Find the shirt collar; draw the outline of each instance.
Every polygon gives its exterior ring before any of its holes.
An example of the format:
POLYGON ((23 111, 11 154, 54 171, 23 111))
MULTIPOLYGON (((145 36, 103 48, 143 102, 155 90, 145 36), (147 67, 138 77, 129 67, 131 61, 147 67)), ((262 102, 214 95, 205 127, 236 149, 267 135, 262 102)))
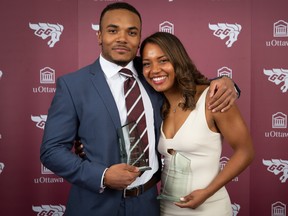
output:
MULTIPOLYGON (((100 65, 105 75, 108 79, 116 75, 123 67, 109 61, 104 58, 101 53, 99 60, 100 61, 100 65)), ((131 61, 124 67, 128 69, 129 69, 133 72, 134 76, 138 76, 138 75, 133 65, 133 61, 131 61)))

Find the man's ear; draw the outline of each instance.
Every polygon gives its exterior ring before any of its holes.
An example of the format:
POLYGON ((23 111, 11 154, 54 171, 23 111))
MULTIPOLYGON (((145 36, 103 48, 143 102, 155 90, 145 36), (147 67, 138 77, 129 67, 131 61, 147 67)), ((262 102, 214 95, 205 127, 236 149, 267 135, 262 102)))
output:
POLYGON ((98 41, 98 45, 101 46, 102 44, 102 36, 101 31, 97 31, 96 36, 97 34, 98 41))

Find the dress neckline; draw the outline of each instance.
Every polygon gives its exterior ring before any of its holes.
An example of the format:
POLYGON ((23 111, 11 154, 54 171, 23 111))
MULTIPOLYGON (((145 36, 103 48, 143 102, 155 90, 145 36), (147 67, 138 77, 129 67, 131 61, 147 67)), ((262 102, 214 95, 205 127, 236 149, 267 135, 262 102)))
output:
POLYGON ((160 129, 162 135, 164 139, 168 140, 172 140, 176 138, 174 137, 176 137, 178 133, 181 129, 186 123, 187 121, 190 117, 194 111, 195 111, 198 106, 198 102, 202 100, 202 98, 205 94, 206 97, 206 92, 208 91, 209 87, 207 87, 201 94, 197 102, 195 107, 189 114, 183 123, 176 132, 172 138, 166 138, 166 136, 163 130, 163 121, 162 121, 160 129))

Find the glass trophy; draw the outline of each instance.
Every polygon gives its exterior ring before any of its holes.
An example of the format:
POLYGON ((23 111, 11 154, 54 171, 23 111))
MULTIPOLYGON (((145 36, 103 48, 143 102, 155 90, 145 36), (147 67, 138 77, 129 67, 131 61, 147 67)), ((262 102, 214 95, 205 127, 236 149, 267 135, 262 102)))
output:
POLYGON ((180 202, 180 198, 187 195, 191 192, 191 179, 192 173, 190 165, 191 162, 190 159, 178 152, 173 150, 173 154, 172 154, 170 163, 168 168, 163 170, 161 182, 161 186, 160 195, 156 198, 159 199, 163 199, 175 202, 180 202))
POLYGON ((138 167, 140 171, 150 170, 149 164, 149 160, 146 156, 144 151, 145 147, 141 140, 137 130, 137 123, 135 122, 129 122, 117 130, 118 134, 120 146, 120 153, 121 161, 122 163, 126 163, 130 165, 138 167))

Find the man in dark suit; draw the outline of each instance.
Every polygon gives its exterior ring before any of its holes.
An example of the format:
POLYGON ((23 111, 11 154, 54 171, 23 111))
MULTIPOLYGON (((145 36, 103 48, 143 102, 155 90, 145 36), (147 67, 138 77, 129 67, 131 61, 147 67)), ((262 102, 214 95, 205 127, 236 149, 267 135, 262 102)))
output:
MULTIPOLYGON (((161 122, 160 107, 162 103, 162 97, 147 84, 142 74, 141 62, 139 58, 135 57, 141 40, 141 16, 135 8, 126 3, 118 2, 107 6, 101 13, 100 22, 100 29, 98 35, 98 42, 102 49, 101 55, 94 63, 75 72, 60 77, 57 81, 57 89, 48 113, 41 149, 41 161, 46 167, 72 184, 65 214, 69 216, 118 216, 131 216, 135 215, 142 216, 159 216, 159 203, 156 198, 157 194, 157 188, 156 184, 159 180, 159 174, 161 167, 160 158, 156 150, 161 122), (144 104, 148 131, 149 149, 149 164, 152 169, 142 172, 136 167, 120 162, 118 129, 127 122, 127 114, 124 97, 123 84, 126 79, 119 75, 119 70, 124 67, 130 69, 133 73, 139 85, 144 104), (72 152, 74 139, 80 139, 84 146, 85 158, 80 158, 72 152)), ((233 82, 228 79, 221 79, 211 84, 211 92, 218 89, 214 99, 220 98, 214 105, 218 105, 222 100, 229 107, 236 97, 236 93, 231 93, 233 88, 233 82)), ((222 104, 220 109, 226 106, 222 104)))

